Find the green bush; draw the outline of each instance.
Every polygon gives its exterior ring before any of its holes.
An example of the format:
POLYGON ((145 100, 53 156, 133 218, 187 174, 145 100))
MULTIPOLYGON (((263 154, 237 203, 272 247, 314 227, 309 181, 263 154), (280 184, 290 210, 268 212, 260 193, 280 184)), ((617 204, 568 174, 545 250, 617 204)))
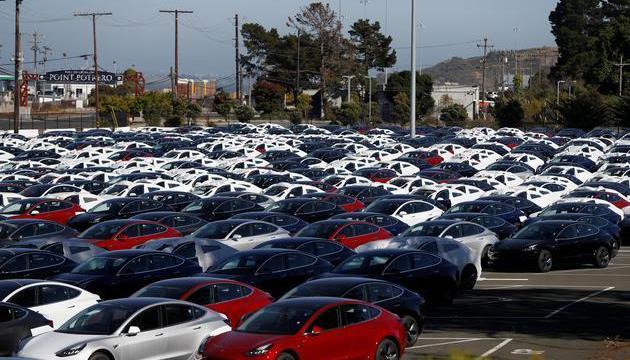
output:
POLYGON ((468 114, 466 110, 462 105, 458 104, 452 104, 442 109, 440 116, 440 120, 444 122, 448 126, 463 126, 467 120, 469 120, 468 114))
POLYGON ((182 126, 182 119, 178 116, 173 116, 171 117, 170 117, 164 121, 164 126, 167 127, 178 127, 182 126))
POLYGON ((246 122, 251 120, 254 118, 255 114, 254 110, 250 107, 245 105, 241 105, 235 109, 235 113, 236 117, 239 121, 246 122))
POLYGON ((289 113, 289 119, 292 124, 296 125, 301 123, 303 119, 302 114, 300 111, 294 111, 289 113))

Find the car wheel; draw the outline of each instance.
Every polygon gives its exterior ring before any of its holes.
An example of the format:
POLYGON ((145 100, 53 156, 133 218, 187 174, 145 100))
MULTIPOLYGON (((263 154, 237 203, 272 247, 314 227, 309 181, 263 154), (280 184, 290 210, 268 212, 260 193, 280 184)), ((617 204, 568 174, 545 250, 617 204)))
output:
POLYGON ((469 265, 463 271, 461 277, 461 288, 464 290, 472 290, 474 287, 476 283, 478 275, 478 272, 475 266, 469 265))
POLYGON ((550 271, 553 265, 553 261, 551 252, 547 250, 541 250, 538 256, 537 268, 539 272, 545 273, 550 271))
POLYGON ((384 339, 378 345, 376 353, 375 360, 398 360, 400 357, 399 349, 395 342, 389 339, 384 339))
POLYGON ((99 352, 92 354, 89 358, 89 360, 111 360, 109 356, 101 352, 99 352))
POLYGON ((486 268, 490 266, 489 263, 489 258, 488 253, 491 246, 489 245, 488 245, 484 247, 481 256, 481 264, 483 268, 486 268))
POLYGON ((279 354, 276 360, 295 360, 295 357, 288 353, 284 352, 280 354, 279 354))
POLYGON ((415 344, 419 337, 421 333, 422 328, 416 318, 410 315, 406 315, 402 317, 402 322, 405 328, 406 332, 406 346, 411 346, 415 344))
POLYGON ((609 264, 611 257, 610 250, 606 247, 602 246, 597 249, 593 261, 594 266, 598 268, 606 268, 609 264))

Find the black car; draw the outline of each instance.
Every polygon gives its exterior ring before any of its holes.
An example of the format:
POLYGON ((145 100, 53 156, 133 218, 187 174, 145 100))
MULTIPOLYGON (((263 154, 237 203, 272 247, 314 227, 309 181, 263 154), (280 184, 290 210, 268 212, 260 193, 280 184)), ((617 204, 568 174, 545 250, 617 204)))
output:
POLYGON ((407 334, 407 346, 414 345, 423 330, 425 317, 423 308, 425 301, 421 296, 403 287, 385 281, 355 277, 345 277, 343 278, 328 278, 309 281, 289 291, 281 300, 306 297, 326 297, 347 298, 369 302, 377 305, 399 316, 404 324, 407 334))
POLYGON ((364 252, 351 257, 336 267, 329 273, 321 276, 322 278, 355 276, 373 278, 388 281, 418 292, 427 299, 436 303, 451 304, 458 292, 458 269, 455 265, 444 259, 426 252, 402 249, 378 249, 364 252))
POLYGON ((354 251, 339 243, 327 239, 304 237, 291 237, 271 240, 263 243, 256 246, 255 249, 283 249, 298 250, 315 256, 330 263, 335 266, 350 257, 356 254, 354 251))
POLYGON ((351 186, 346 186, 339 189, 338 193, 343 195, 347 195, 357 199, 367 206, 372 202, 379 198, 384 196, 391 195, 389 191, 381 187, 362 185, 349 185, 351 186))
POLYGON ((301 251, 281 249, 257 249, 236 253, 202 275, 213 277, 227 278, 247 283, 269 293, 275 298, 279 298, 289 290, 314 276, 333 270, 333 265, 326 261, 301 251))
POLYGON ((75 186, 91 193, 97 195, 104 190, 107 186, 105 182, 98 181, 94 180, 73 180, 64 182, 64 184, 75 186))
POLYGON ((263 221, 274 224, 288 231, 289 233, 294 234, 309 224, 307 222, 297 217, 290 215, 281 213, 273 212, 251 212, 235 215, 229 219, 242 219, 263 221))
POLYGON ((536 222, 525 227, 511 237, 496 244, 489 250, 488 255, 490 264, 497 268, 508 267, 528 267, 533 268, 540 272, 548 272, 558 263, 567 263, 580 264, 588 262, 599 268, 607 267, 614 254, 614 238, 607 232, 602 230, 596 226, 577 221, 545 221, 536 222))
POLYGON ((95 206, 85 213, 77 215, 68 221, 69 226, 79 231, 83 231, 93 225, 104 221, 120 219, 127 219, 140 214, 148 212, 163 211, 173 211, 170 207, 153 200, 135 197, 137 198, 117 198, 104 201, 95 206))
POLYGON ((519 229, 514 225, 497 216, 477 213, 456 213, 454 214, 447 214, 442 216, 437 220, 446 220, 469 221, 480 225, 495 233, 499 239, 504 239, 510 236, 519 229))
POLYGON ((494 215, 503 219, 512 224, 519 224, 527 218, 524 213, 511 205, 496 201, 480 200, 463 202, 453 206, 443 213, 444 215, 462 213, 479 213, 483 214, 494 215))
POLYGON ((623 219, 606 205, 586 202, 571 202, 569 203, 557 203, 547 207, 540 212, 537 216, 542 217, 559 214, 574 213, 594 215, 604 218, 614 224, 619 224, 623 219))
MULTIPOLYGON (((34 311, 12 304, 0 302, 0 340, 0 356, 9 356, 14 353, 18 344, 21 340, 32 336, 32 329, 48 326, 52 327, 52 322, 48 320, 42 315, 34 311)), ((0 289, 1 294, 2 289, 0 289)))
POLYGON ((153 221, 169 227, 175 229, 183 235, 187 235, 192 233, 207 224, 207 221, 199 217, 194 215, 176 212, 148 212, 150 213, 145 213, 131 217, 132 220, 140 220, 153 221))
POLYGON ((51 280, 63 282, 80 287, 98 295, 103 299, 109 299, 129 296, 141 288, 153 282, 169 278, 184 277, 200 272, 202 268, 196 263, 176 255, 155 251, 139 249, 141 250, 128 250, 114 251, 98 255, 75 267, 71 271, 54 276, 51 280))
POLYGON ((443 162, 432 168, 435 169, 444 170, 454 172, 459 174, 465 177, 470 177, 476 174, 478 170, 470 165, 464 163, 456 162, 443 162))
POLYGON ((528 216, 534 213, 540 212, 542 209, 541 207, 529 200, 524 198, 514 196, 502 195, 494 195, 490 196, 485 196, 478 199, 479 200, 495 201, 500 202, 511 205, 515 207, 526 215, 528 216))
POLYGON ((175 211, 180 211, 194 201, 200 199, 200 197, 191 193, 187 192, 173 191, 154 191, 156 192, 151 192, 141 195, 142 198, 150 199, 171 207, 175 211))
POLYGON ((305 198, 292 198, 279 201, 267 208, 267 211, 288 214, 299 218, 309 223, 326 220, 335 215, 344 213, 344 210, 330 202, 305 198))
POLYGON ((0 279, 20 279, 24 278, 37 279, 44 279, 57 274, 69 271, 77 265, 73 260, 45 251, 30 249, 14 248, 16 249, 0 249, 0 279))
POLYGON ((248 180, 250 183, 262 189, 265 189, 273 185, 283 182, 290 182, 292 181, 291 177, 287 175, 271 174, 261 174, 257 175, 249 176, 248 180))
POLYGON ((263 207, 253 202, 239 198, 219 196, 215 196, 213 197, 207 198, 194 201, 182 210, 182 213, 195 215, 208 221, 224 220, 241 213, 258 211, 262 211, 263 207))
POLYGON ((76 237, 78 233, 76 230, 51 221, 32 219, 17 219, 13 220, 8 220, 0 221, 0 247, 10 247, 17 244, 22 241, 40 240, 62 240, 76 237))
POLYGON ((333 216, 330 220, 351 220, 368 222, 383 228, 391 233, 392 235, 397 236, 408 229, 409 225, 392 216, 379 213, 367 212, 353 212, 351 213, 345 213, 333 216))

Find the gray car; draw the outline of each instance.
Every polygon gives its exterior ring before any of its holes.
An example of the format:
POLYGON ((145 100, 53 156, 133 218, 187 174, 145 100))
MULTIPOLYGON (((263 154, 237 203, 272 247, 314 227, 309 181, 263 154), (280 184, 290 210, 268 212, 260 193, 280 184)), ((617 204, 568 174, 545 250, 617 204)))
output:
POLYGON ((211 222, 189 236, 196 239, 216 240, 237 250, 249 250, 262 243, 271 240, 290 236, 289 232, 273 224, 261 221, 242 219, 227 220, 211 222))
POLYGON ((178 238, 173 238, 153 240, 138 246, 136 248, 148 249, 172 253, 193 261, 196 261, 202 268, 205 271, 233 254, 237 252, 237 250, 219 241, 202 239, 196 239, 189 237, 182 237, 178 238))

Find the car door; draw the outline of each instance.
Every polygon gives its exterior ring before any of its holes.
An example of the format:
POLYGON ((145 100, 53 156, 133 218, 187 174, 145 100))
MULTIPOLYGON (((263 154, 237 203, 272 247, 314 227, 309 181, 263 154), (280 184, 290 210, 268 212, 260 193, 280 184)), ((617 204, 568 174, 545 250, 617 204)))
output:
POLYGON ((597 236, 600 230, 596 227, 592 225, 588 224, 576 224, 577 238, 577 242, 576 257, 583 259, 588 260, 592 259, 592 255, 596 252, 599 247, 603 245, 599 240, 597 236))
POLYGON ((75 213, 73 210, 73 204, 68 202, 62 201, 50 201, 46 203, 47 208, 47 212, 43 212, 39 218, 46 220, 53 221, 61 224, 66 225, 69 219, 75 215, 75 213))
POLYGON ((29 278, 42 279, 48 278, 60 273, 65 272, 70 270, 68 266, 61 266, 66 260, 65 258, 52 254, 42 252, 28 253, 28 266, 27 275, 29 278))
POLYGON ((566 227, 556 236, 555 243, 555 249, 553 253, 555 260, 574 260, 581 255, 581 244, 577 229, 577 224, 573 224, 566 227))
POLYGON ((167 343, 166 352, 159 358, 167 360, 188 360, 198 347, 207 334, 208 329, 201 324, 194 321, 204 315, 204 311, 193 306, 181 304, 167 304, 161 306, 163 314, 163 341, 167 343))
POLYGON ((345 342, 345 349, 346 353, 344 358, 350 360, 362 360, 371 358, 374 349, 367 346, 347 346, 347 344, 375 344, 382 340, 376 338, 382 329, 378 328, 379 324, 377 322, 371 321, 376 312, 373 312, 371 308, 365 305, 359 304, 345 304, 340 307, 343 334, 343 338, 345 342), (368 338, 371 336, 375 338, 372 339, 368 338))
POLYGON ((171 278, 178 277, 184 275, 191 275, 189 274, 182 273, 181 266, 185 260, 170 254, 164 253, 162 254, 155 254, 149 256, 150 260, 150 264, 151 274, 154 281, 171 278))
POLYGON ((38 312, 48 319, 53 321, 54 327, 57 328, 75 314, 81 311, 93 303, 87 304, 76 299, 81 293, 80 291, 66 286, 47 284, 37 286, 37 295, 38 301, 36 306, 31 308, 31 310, 38 312))
POLYGON ((285 271, 284 260, 283 254, 278 254, 273 256, 262 264, 256 272, 253 280, 251 284, 252 285, 270 293, 276 298, 279 298, 278 294, 284 294, 284 290, 286 287, 283 283, 284 279, 287 275, 285 271))
POLYGON ((156 305, 142 311, 130 320, 123 330, 123 334, 127 334, 130 327, 136 327, 140 329, 139 333, 133 336, 121 336, 118 350, 124 359, 145 360, 161 359, 166 352, 168 347, 168 341, 166 340, 162 323, 162 312, 161 306, 156 305))
POLYGON ((324 311, 317 316, 309 326, 304 334, 302 334, 302 356, 305 360, 336 359, 346 359, 348 353, 349 343, 346 339, 346 331, 341 327, 340 306, 335 306, 324 311))
POLYGON ((411 289, 417 289, 421 282, 416 277, 413 271, 413 254, 406 254, 399 256, 391 262, 383 272, 383 278, 388 281, 398 284, 411 289))
POLYGON ((127 263, 118 273, 112 281, 110 285, 114 293, 121 297, 128 296, 138 289, 151 283, 155 280, 151 270, 151 266, 150 255, 143 255, 135 258, 127 263))
POLYGON ((247 301, 247 296, 253 292, 250 289, 241 285, 224 282, 217 283, 205 286, 197 290, 185 300, 211 309, 216 312, 221 313, 227 316, 232 326, 236 326, 240 320, 241 316, 256 310, 259 305, 247 301))
POLYGON ((25 320, 28 314, 26 311, 6 304, 0 304, 0 340, 0 356, 10 356, 15 349, 14 348, 21 339, 31 336, 31 330, 25 320))

